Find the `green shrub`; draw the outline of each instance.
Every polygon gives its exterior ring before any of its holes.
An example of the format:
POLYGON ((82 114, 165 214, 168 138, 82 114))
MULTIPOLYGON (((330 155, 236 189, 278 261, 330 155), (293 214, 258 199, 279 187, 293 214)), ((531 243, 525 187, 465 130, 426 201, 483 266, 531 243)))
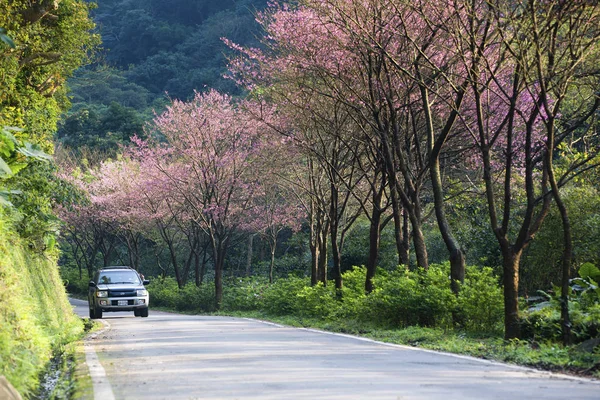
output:
POLYGON ((342 274, 343 281, 342 296, 342 306, 336 310, 336 317, 343 319, 360 319, 365 316, 369 315, 369 313, 365 311, 365 301, 366 295, 365 291, 366 267, 362 266, 355 266, 342 274))
POLYGON ((464 284, 461 287, 458 299, 458 307, 460 317, 465 328, 470 331, 481 332, 500 333, 503 328, 503 295, 502 290, 498 282, 498 278, 494 276, 492 268, 486 267, 482 268, 476 267, 467 267, 466 271, 464 284))
POLYGON ((285 279, 280 279, 267 286, 263 292, 263 310, 269 314, 274 315, 295 315, 299 308, 298 305, 298 293, 303 290, 305 286, 309 286, 309 282, 307 278, 289 277, 285 279))
POLYGON ((87 271, 83 271, 81 277, 79 275, 79 271, 74 268, 66 268, 60 267, 60 274, 63 281, 66 289, 68 293, 86 296, 88 292, 89 286, 88 287, 89 281, 87 271))
POLYGON ((267 279, 263 277, 250 277, 248 278, 236 278, 229 281, 224 285, 224 293, 222 306, 223 310, 236 311, 251 311, 258 310, 262 307, 263 292, 268 285, 267 279))
POLYGON ((150 279, 151 283, 147 286, 150 296, 150 306, 164 307, 182 311, 210 312, 214 310, 215 297, 214 292, 214 285, 206 283, 197 288, 194 283, 188 283, 180 290, 175 279, 171 277, 162 278, 150 279))
POLYGON ((166 277, 164 278, 160 278, 150 279, 150 283, 147 287, 150 297, 150 305, 153 306, 165 307, 175 309, 177 302, 177 298, 179 290, 176 280, 172 277, 166 277))
POLYGON ((302 317, 315 317, 325 319, 330 319, 331 316, 336 314, 337 309, 342 305, 336 298, 334 285, 324 286, 322 282, 320 282, 314 286, 306 286, 297 293, 296 308, 296 314, 302 317))
POLYGON ((451 325, 452 321, 451 315, 456 308, 456 298, 450 290, 449 273, 449 265, 431 265, 428 270, 420 269, 413 271, 406 271, 402 265, 394 271, 385 275, 376 276, 374 280, 375 290, 364 299, 367 305, 365 309, 369 310, 375 322, 393 327, 398 326, 410 326, 414 325, 434 327, 446 327, 451 325))

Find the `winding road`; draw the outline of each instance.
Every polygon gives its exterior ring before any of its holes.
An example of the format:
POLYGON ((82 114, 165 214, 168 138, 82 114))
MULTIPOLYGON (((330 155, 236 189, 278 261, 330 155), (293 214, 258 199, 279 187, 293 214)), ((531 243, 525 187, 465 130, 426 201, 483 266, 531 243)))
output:
MULTIPOLYGON (((441 399, 545 399, 600 399, 600 382, 557 375, 488 361, 381 343, 346 335, 340 335, 305 329, 292 328, 255 320, 224 317, 184 315, 151 311, 149 318, 135 318, 132 313, 106 313, 103 321, 107 327, 86 340, 87 363, 94 383, 95 400, 128 399, 278 399, 345 399, 390 399, 394 400, 441 399)), ((87 301, 71 300, 78 315, 88 317, 87 301)))

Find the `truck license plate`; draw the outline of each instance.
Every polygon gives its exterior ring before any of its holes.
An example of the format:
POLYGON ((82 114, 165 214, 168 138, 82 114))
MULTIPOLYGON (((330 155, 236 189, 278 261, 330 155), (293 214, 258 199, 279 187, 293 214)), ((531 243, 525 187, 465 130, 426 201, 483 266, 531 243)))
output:
POLYGON ((128 305, 128 301, 126 300, 119 300, 118 302, 118 306, 124 306, 128 305))

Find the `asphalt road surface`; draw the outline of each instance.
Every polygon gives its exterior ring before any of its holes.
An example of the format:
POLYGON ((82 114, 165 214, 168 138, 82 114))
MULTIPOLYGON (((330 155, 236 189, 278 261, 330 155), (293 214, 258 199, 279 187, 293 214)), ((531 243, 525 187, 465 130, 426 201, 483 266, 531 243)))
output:
MULTIPOLYGON (((151 311, 149 318, 135 318, 132 313, 105 313, 103 320, 108 327, 87 341, 88 361, 93 380, 96 400, 121 399, 328 399, 390 399, 394 400, 439 399, 507 399, 511 400, 526 399, 600 399, 600 383, 469 358, 380 343, 348 336, 280 326, 259 321, 226 317, 196 316, 151 311)), ((72 300, 78 315, 88 317, 87 302, 72 300)))

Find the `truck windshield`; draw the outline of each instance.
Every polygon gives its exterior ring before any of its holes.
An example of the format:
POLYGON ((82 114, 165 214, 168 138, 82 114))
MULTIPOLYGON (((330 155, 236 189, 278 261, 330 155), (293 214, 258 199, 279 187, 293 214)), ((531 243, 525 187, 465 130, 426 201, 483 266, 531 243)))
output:
POLYGON ((98 283, 101 284, 133 284, 137 284, 141 283, 136 273, 132 271, 107 271, 100 274, 98 283))

